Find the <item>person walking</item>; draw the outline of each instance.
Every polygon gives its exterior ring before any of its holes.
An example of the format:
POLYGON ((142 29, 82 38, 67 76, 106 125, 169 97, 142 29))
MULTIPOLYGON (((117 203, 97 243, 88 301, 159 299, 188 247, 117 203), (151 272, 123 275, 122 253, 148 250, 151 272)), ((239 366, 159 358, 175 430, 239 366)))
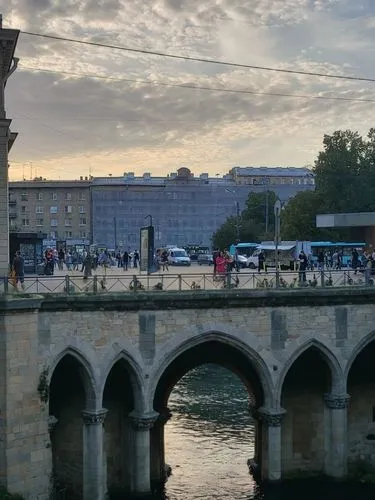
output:
POLYGON ((19 281, 21 285, 21 289, 24 290, 24 259, 21 255, 20 251, 16 251, 12 266, 15 274, 15 287, 18 288, 17 285, 19 281))

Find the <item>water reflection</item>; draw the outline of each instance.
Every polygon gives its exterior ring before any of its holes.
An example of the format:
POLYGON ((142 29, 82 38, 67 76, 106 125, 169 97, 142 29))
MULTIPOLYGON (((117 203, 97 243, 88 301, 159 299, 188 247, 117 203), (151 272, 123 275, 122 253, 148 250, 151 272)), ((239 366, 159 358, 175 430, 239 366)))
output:
POLYGON ((255 495, 256 486, 248 472, 246 461, 254 455, 254 430, 248 410, 249 397, 246 389, 237 377, 227 370, 215 365, 205 365, 190 372, 182 378, 171 394, 168 405, 174 417, 166 426, 166 462, 172 466, 173 473, 165 487, 168 500, 225 499, 242 499, 251 498, 255 495))

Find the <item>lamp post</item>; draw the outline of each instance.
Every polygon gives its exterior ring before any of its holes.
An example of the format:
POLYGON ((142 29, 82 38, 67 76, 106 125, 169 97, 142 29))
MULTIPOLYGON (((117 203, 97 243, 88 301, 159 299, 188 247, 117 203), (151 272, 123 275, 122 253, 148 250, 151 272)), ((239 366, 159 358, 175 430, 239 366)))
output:
POLYGON ((279 287, 279 257, 278 250, 280 239, 280 222, 281 204, 280 200, 277 200, 274 205, 275 225, 275 252, 276 274, 276 286, 279 287))
POLYGON ((236 222, 235 226, 236 230, 236 242, 237 244, 240 240, 240 222, 239 224, 240 218, 240 209, 238 200, 236 198, 236 191, 232 190, 229 188, 225 188, 225 192, 226 191, 232 194, 235 198, 234 198, 236 214, 236 222))
POLYGON ((117 220, 116 216, 113 217, 114 231, 114 249, 116 252, 117 246, 117 220))

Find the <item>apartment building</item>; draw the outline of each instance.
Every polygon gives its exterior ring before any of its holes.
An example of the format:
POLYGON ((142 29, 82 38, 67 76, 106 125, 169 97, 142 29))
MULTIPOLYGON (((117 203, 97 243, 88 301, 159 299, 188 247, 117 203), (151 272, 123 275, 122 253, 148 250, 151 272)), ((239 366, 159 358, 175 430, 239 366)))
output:
POLYGON ((32 181, 9 182, 9 220, 11 232, 28 233, 43 233, 47 235, 48 240, 59 242, 67 246, 86 245, 91 242, 90 182, 87 178, 75 181, 53 181, 40 178, 32 181))

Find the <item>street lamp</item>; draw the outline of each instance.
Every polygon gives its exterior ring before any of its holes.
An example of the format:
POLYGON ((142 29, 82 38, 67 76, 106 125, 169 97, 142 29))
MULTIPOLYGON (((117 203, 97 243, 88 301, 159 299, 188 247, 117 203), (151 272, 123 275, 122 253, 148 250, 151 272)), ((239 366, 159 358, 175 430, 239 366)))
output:
POLYGON ((281 204, 280 200, 277 200, 274 205, 275 225, 275 252, 276 274, 276 286, 279 287, 279 257, 278 250, 280 239, 280 222, 281 208, 281 204))
MULTIPOLYGON (((240 218, 240 212, 239 203, 237 199, 236 198, 234 199, 236 211, 236 242, 238 243, 240 240, 240 226, 239 222, 240 218)), ((225 192, 226 191, 230 193, 235 197, 236 197, 236 191, 233 190, 229 188, 225 188, 225 192)))

